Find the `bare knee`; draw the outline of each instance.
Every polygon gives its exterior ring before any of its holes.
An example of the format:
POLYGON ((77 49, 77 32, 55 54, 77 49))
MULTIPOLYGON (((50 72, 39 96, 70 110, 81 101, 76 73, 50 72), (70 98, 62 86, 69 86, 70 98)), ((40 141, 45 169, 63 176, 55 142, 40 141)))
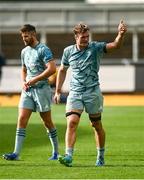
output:
POLYGON ((28 120, 28 118, 23 115, 21 115, 20 117, 19 115, 17 127, 20 128, 26 128, 28 120))
POLYGON ((89 115, 89 116, 91 123, 92 127, 94 127, 97 132, 102 130, 101 116, 101 113, 100 113, 93 115, 89 115))
POLYGON ((93 125, 92 125, 95 129, 97 133, 102 131, 103 129, 101 121, 96 121, 98 122, 93 122, 93 125))
POLYGON ((72 120, 68 122, 68 128, 72 130, 75 130, 77 128, 78 124, 78 123, 79 122, 75 121, 72 120))
POLYGON ((20 128, 26 128, 27 124, 32 112, 32 110, 26 109, 19 109, 19 114, 17 127, 20 128))
POLYGON ((51 112, 50 111, 48 112, 40 112, 40 115, 44 124, 45 127, 49 129, 51 129, 55 127, 51 117, 51 112))
POLYGON ((77 129, 79 122, 79 117, 74 115, 70 115, 72 116, 68 116, 67 119, 67 128, 71 131, 75 131, 77 129))
POLYGON ((76 130, 77 127, 79 123, 81 114, 80 112, 70 111, 72 112, 68 112, 66 113, 67 121, 67 127, 71 130, 76 130))

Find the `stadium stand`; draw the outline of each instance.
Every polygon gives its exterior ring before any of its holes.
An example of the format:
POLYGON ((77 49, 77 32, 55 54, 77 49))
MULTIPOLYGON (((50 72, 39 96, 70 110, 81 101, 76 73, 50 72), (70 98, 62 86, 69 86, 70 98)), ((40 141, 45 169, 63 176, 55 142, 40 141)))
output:
MULTIPOLYGON (((72 31, 73 26, 80 21, 87 23, 90 27, 92 32, 91 37, 92 40, 103 41, 103 40, 110 41, 116 36, 117 25, 121 19, 125 19, 124 20, 128 26, 128 30, 127 34, 123 48, 114 53, 106 55, 103 59, 102 65, 130 65, 134 66, 135 71, 133 76, 138 78, 133 78, 133 84, 138 84, 140 90, 143 91, 144 88, 139 86, 141 81, 135 82, 135 80, 142 76, 141 74, 143 70, 144 56, 144 50, 143 46, 144 42, 144 1, 134 1, 124 0, 119 3, 115 0, 107 1, 96 1, 91 4, 88 1, 80 0, 73 1, 69 0, 60 2, 60 0, 46 1, 16 1, 4 1, 0 0, 0 51, 4 53, 6 57, 7 61, 7 65, 4 70, 5 74, 8 66, 13 66, 19 68, 20 62, 20 54, 21 50, 24 46, 20 38, 19 34, 19 30, 20 26, 26 23, 34 24, 37 28, 39 35, 39 39, 43 42, 47 43, 53 51, 54 55, 57 60, 57 64, 59 65, 61 56, 64 48, 68 45, 74 42, 72 31)), ((138 88, 131 88, 131 91, 134 91, 138 88)), ((3 89, 1 86, 1 90, 3 89)))

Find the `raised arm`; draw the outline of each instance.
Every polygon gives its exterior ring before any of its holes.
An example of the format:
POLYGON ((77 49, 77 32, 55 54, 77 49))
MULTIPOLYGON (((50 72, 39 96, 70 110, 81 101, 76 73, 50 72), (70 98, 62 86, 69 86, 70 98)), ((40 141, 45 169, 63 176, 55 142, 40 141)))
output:
POLYGON ((126 33, 127 29, 127 27, 123 20, 121 20, 118 26, 118 34, 114 41, 109 43, 107 43, 106 48, 107 52, 110 52, 116 49, 119 49, 121 46, 123 42, 125 33, 126 33))

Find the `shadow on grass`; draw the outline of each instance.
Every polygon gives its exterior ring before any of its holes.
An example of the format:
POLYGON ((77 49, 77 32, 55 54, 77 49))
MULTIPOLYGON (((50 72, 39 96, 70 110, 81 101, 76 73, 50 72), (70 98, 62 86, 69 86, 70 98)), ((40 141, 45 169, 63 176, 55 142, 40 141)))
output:
POLYGON ((111 167, 115 168, 118 167, 122 167, 120 168, 125 167, 136 167, 143 168, 144 166, 144 165, 136 165, 124 164, 118 165, 120 164, 116 165, 108 164, 110 165, 106 165, 103 167, 109 167, 107 168, 111 167))
MULTIPOLYGON (((36 147, 51 144, 49 143, 48 142, 49 138, 48 137, 46 130, 43 125, 42 123, 40 124, 29 124, 26 130, 26 137, 24 143, 25 148, 34 147, 36 147)), ((13 149, 14 144, 15 140, 16 126, 15 124, 1 124, 0 127, 0 135, 1 133, 0 142, 0 151, 6 150, 13 149)), ((58 133, 59 138, 62 139, 64 138, 65 130, 64 132, 65 126, 63 125, 59 125, 61 124, 57 125, 58 133)))
POLYGON ((14 163, 10 162, 12 163, 7 162, 9 163, 2 163, 1 162, 0 167, 21 167, 19 166, 25 167, 23 166, 30 167, 44 167, 51 166, 51 164, 45 163, 25 163, 19 162, 21 163, 18 162, 14 163))
MULTIPOLYGON (((32 148, 46 146, 51 146, 50 143, 48 136, 44 127, 42 123, 36 124, 30 124, 30 122, 26 130, 26 137, 24 143, 24 147, 27 148, 32 148)), ((15 124, 0 124, 0 154, 5 152, 5 151, 9 152, 9 150, 13 150, 15 140, 16 126, 15 124)), ((65 138, 66 124, 56 124, 57 131, 58 133, 59 145, 63 144, 64 145, 65 138)), ((78 127, 81 129, 79 130, 78 131, 78 141, 83 140, 84 140, 90 136, 91 136, 94 137, 92 132, 91 135, 90 134, 91 130, 92 131, 91 127, 87 128, 83 127, 78 127)))
MULTIPOLYGON (((121 164, 114 164, 116 165, 111 164, 105 165, 101 167, 96 167, 95 165, 91 164, 88 165, 84 164, 73 164, 73 166, 71 167, 67 167, 63 165, 60 165, 62 167, 69 168, 67 169, 74 168, 94 168, 94 167, 99 169, 102 168, 118 168, 118 167, 122 168, 126 167, 127 169, 127 167, 134 168, 144 168, 144 165, 137 165, 123 164, 119 165, 121 164)), ((23 161, 18 161, 20 162, 12 162, 2 163, 1 162, 0 167, 21 167, 19 166, 25 167, 23 166, 30 167, 43 167, 52 166, 52 164, 48 163, 27 163, 23 161)), ((57 162, 54 163, 58 163, 57 165, 59 166, 59 163, 57 162)), ((56 164, 55 165, 56 167, 56 164)))

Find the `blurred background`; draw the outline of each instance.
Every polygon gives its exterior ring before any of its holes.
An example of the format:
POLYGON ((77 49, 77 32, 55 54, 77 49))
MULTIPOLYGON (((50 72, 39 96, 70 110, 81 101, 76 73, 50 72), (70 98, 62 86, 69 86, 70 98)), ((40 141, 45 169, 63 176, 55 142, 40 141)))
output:
MULTIPOLYGON (((122 1, 114 0, 67 0, 63 1, 53 0, 37 0, 25 1, 21 0, 13 1, 0 0, 0 62, 2 69, 2 74, 0 84, 0 93, 3 94, 20 93, 21 89, 20 72, 21 65, 20 56, 21 51, 24 45, 19 34, 19 30, 22 25, 28 23, 35 25, 37 29, 38 35, 40 41, 47 44, 51 49, 56 59, 57 66, 59 66, 64 47, 75 43, 72 31, 74 25, 81 21, 89 25, 91 30, 91 40, 96 41, 104 41, 109 42, 114 40, 117 34, 117 28, 120 20, 123 19, 128 27, 128 31, 126 35, 123 47, 113 53, 104 56, 101 62, 101 68, 99 73, 100 77, 101 87, 103 93, 144 93, 144 87, 143 77, 144 71, 144 0, 120 0, 122 1)), ((69 92, 69 81, 71 72, 69 72, 63 87, 64 92, 69 92)))

